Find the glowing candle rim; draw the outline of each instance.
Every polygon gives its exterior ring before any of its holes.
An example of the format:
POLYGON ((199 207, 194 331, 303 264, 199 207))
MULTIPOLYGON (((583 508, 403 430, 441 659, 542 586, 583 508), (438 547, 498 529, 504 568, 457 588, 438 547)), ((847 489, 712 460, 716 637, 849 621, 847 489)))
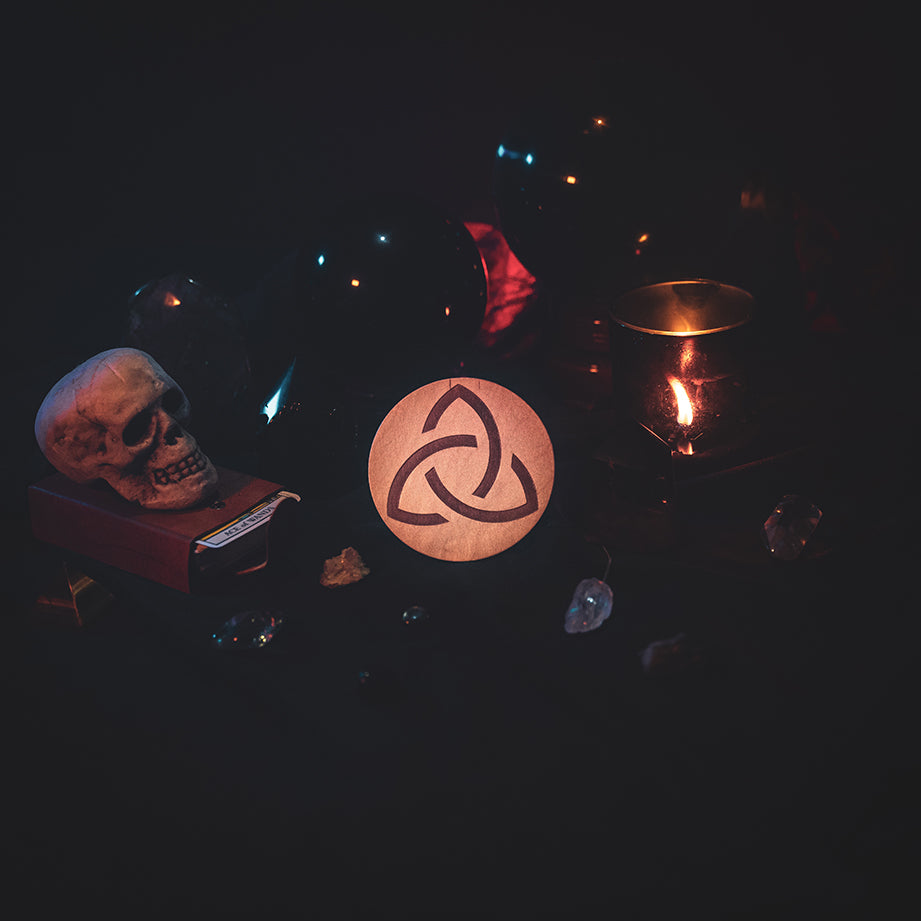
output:
POLYGON ((749 320, 743 320, 736 323, 724 326, 698 330, 682 331, 661 330, 632 324, 614 317, 611 318, 620 326, 651 335, 676 337, 683 338, 701 336, 730 330, 746 324, 749 320))
POLYGON ((754 309, 754 299, 750 293, 736 286, 703 278, 662 282, 637 288, 617 298, 609 313, 611 320, 621 326, 639 332, 651 335, 685 338, 723 332, 745 325, 753 319, 754 309), (675 289, 683 286, 713 286, 723 299, 732 298, 732 311, 722 309, 721 313, 732 312, 740 317, 732 322, 695 329, 667 329, 638 322, 632 322, 619 315, 623 312, 637 314, 642 312, 638 306, 654 317, 661 317, 664 312, 669 319, 681 313, 673 307, 675 289), (666 296, 656 303, 661 292, 667 292, 666 296), (635 303, 637 298, 642 298, 639 304, 635 303))

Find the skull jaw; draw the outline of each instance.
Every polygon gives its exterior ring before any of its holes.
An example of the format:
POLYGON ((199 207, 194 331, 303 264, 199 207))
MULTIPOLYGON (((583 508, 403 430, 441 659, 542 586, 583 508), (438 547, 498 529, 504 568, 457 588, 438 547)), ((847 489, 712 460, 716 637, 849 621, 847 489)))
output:
POLYGON ((145 475, 112 477, 107 479, 112 488, 124 498, 137 503, 144 508, 155 510, 178 510, 190 508, 202 502, 217 489, 218 473, 209 459, 205 458, 205 464, 203 468, 176 481, 165 484, 155 483, 151 476, 145 475))

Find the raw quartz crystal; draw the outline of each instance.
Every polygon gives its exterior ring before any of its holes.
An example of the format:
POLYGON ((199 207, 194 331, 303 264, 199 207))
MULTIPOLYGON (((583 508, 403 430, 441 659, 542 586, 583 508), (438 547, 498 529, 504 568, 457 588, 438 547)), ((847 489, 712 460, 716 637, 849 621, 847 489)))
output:
POLYGON ((798 495, 785 495, 776 503, 772 512, 762 526, 762 535, 765 545, 772 555, 783 560, 794 560, 799 556, 821 520, 822 512, 810 501, 798 495))
POLYGON ((338 556, 326 560, 320 579, 321 584, 326 587, 335 587, 349 584, 359 581, 370 572, 355 549, 347 546, 338 556))
POLYGON ((564 628, 567 633, 582 633, 591 631, 597 628, 610 616, 613 602, 613 594, 611 588, 603 581, 593 578, 580 581, 576 588, 565 616, 564 628))

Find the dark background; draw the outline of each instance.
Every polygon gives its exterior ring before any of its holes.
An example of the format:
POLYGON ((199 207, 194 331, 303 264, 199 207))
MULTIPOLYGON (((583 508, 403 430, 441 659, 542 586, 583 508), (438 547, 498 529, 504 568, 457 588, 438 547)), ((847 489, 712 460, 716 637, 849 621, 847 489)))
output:
MULTIPOLYGON (((78 12, 53 3, 39 11, 15 10, 7 21, 4 62, 6 154, 11 156, 9 225, 16 238, 30 234, 69 245, 98 240, 233 239, 285 241, 307 218, 354 191, 377 191, 385 181, 431 198, 452 213, 463 213, 488 194, 494 141, 525 102, 553 85, 585 86, 611 75, 611 65, 629 62, 628 96, 655 70, 692 84, 731 119, 770 138, 826 196, 864 160, 896 164, 908 161, 913 86, 907 24, 884 10, 845 14, 814 10, 809 4, 765 4, 746 9, 691 4, 652 11, 624 3, 602 11, 594 5, 457 4, 423 13, 397 5, 356 4, 313 8, 294 4, 226 4, 207 13, 166 3, 144 15, 109 4, 85 4, 78 12)), ((864 194, 892 203, 907 178, 890 170, 876 174, 864 194)))
POLYGON ((851 251, 843 269, 869 259, 900 298, 851 306, 849 367, 859 376, 914 358, 906 285, 916 239, 915 80, 908 23, 878 7, 824 12, 799 4, 723 8, 566 4, 355 5, 222 4, 211 13, 161 2, 144 10, 90 2, 74 10, 55 3, 6 13, 2 42, 5 376, 10 416, 4 448, 12 474, 5 502, 5 762, 12 770, 3 799, 6 888, 39 909, 51 903, 118 910, 306 911, 317 917, 626 917, 697 918, 891 915, 917 852, 917 766, 912 741, 916 631, 911 585, 913 477, 906 450, 918 415, 904 394, 873 390, 853 433, 876 462, 831 505, 872 510, 873 531, 859 533, 850 553, 789 574, 722 566, 710 560, 626 555, 615 593, 624 615, 578 645, 561 645, 557 614, 591 562, 553 516, 516 549, 458 575, 394 546, 364 514, 361 497, 324 510, 325 543, 360 546, 378 576, 343 597, 305 586, 300 603, 316 615, 275 658, 232 663, 208 656, 200 641, 226 613, 226 603, 200 603, 115 578, 121 617, 86 636, 32 626, 32 570, 18 564, 26 533, 24 486, 45 470, 30 439, 35 409, 48 386, 121 321, 119 306, 138 285, 169 271, 202 271, 229 296, 255 285, 305 229, 347 200, 386 187, 423 196, 460 219, 492 220, 491 173, 496 144, 511 117, 545 89, 603 81, 612 70, 668 69, 764 143, 788 169, 792 185, 839 228, 851 251), (674 613, 690 596, 692 609, 734 650, 729 677, 664 688, 646 681, 636 667, 636 650, 684 624, 674 613), (443 614, 437 643, 415 653, 376 616, 407 604, 407 588, 443 614), (369 708, 356 697, 354 670, 370 656, 406 676, 407 699, 369 708))

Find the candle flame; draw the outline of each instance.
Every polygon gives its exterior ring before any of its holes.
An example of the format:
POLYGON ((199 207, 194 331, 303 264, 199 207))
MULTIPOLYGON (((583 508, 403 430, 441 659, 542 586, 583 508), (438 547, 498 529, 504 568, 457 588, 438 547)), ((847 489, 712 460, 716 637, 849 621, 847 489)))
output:
POLYGON ((170 307, 174 307, 180 305, 181 302, 179 298, 174 295, 174 294, 170 292, 165 295, 164 300, 164 305, 170 307))
POLYGON ((677 420, 680 425, 687 426, 693 422, 693 408, 689 397, 682 383, 675 378, 669 376, 669 382, 676 397, 678 408, 677 420))

